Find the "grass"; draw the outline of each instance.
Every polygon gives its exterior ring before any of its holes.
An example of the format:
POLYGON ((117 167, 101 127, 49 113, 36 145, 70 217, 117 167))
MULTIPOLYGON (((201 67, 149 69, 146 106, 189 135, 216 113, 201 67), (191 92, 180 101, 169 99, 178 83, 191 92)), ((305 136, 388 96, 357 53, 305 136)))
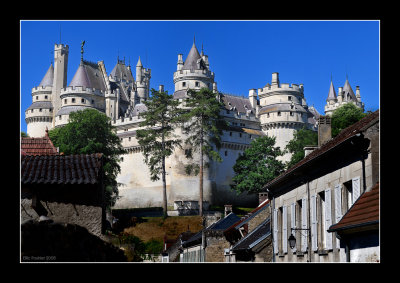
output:
POLYGON ((203 229, 202 222, 202 218, 198 216, 169 216, 165 220, 161 217, 142 217, 145 221, 142 223, 140 223, 133 227, 125 228, 124 232, 138 237, 145 242, 153 239, 156 240, 163 241, 165 235, 170 239, 177 238, 179 234, 188 230, 189 228, 191 232, 197 232, 203 229))

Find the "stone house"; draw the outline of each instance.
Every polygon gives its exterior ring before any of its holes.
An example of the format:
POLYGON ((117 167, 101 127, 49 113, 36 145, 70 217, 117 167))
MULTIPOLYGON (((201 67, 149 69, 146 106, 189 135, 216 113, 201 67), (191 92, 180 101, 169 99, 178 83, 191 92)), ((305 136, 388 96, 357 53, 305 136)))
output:
POLYGON ((380 258, 379 229, 379 182, 372 189, 365 191, 342 218, 339 222, 333 225, 329 228, 328 232, 336 232, 337 237, 341 240, 345 248, 346 254, 346 262, 379 262, 380 258))
POLYGON ((363 193, 369 191, 379 180, 379 109, 354 124, 343 130, 334 138, 330 138, 330 120, 328 116, 319 118, 319 147, 310 153, 302 160, 266 185, 265 188, 271 201, 272 217, 272 231, 274 258, 274 262, 346 262, 346 255, 343 240, 339 240, 333 232, 328 230, 333 224, 338 223, 363 193), (295 246, 291 249, 288 239, 292 233, 296 240, 295 246))
POLYGON ((20 189, 21 205, 21 223, 30 220, 38 220, 42 217, 57 222, 80 225, 85 228, 91 233, 97 236, 101 237, 105 231, 105 214, 102 154, 58 155, 27 155, 23 154, 21 157, 21 185, 20 189))
POLYGON ((228 262, 268 262, 272 260, 272 254, 270 220, 270 202, 267 197, 267 193, 259 193, 259 206, 249 213, 239 221, 227 229, 224 233, 226 238, 232 245, 224 251, 225 261, 228 262))
POLYGON ((238 216, 232 212, 214 223, 203 229, 182 243, 182 251, 180 255, 180 262, 224 262, 224 250, 230 247, 230 242, 226 239, 224 234, 225 230, 241 219, 238 216))

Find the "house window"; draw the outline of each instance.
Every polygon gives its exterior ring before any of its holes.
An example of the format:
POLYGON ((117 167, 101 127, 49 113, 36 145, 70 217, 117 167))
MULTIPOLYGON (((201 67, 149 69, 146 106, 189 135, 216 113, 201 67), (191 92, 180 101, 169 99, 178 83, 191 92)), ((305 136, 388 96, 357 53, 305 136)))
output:
POLYGON ((327 230, 325 221, 326 219, 326 212, 327 214, 326 207, 325 192, 323 191, 318 194, 319 199, 318 208, 319 212, 317 216, 318 216, 318 241, 318 245, 321 249, 326 247, 326 230, 327 230))

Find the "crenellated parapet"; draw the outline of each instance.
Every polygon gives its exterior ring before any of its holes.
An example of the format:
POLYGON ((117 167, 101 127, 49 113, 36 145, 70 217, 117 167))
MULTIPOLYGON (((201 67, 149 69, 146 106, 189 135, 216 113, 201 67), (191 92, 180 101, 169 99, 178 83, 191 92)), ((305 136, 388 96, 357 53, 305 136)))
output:
POLYGON ((87 88, 79 86, 73 87, 75 86, 68 86, 68 87, 61 89, 60 95, 61 97, 70 95, 81 94, 93 95, 100 96, 104 96, 104 92, 101 90, 93 88, 87 88))

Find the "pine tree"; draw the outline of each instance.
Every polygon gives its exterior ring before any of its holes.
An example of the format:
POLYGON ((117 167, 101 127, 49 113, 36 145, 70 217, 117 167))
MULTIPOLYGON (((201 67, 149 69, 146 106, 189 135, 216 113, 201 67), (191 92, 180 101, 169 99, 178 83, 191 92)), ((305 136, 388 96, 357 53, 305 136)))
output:
POLYGON ((199 163, 197 164, 194 162, 186 166, 186 173, 189 174, 192 172, 199 175, 199 215, 203 216, 203 176, 204 166, 208 166, 208 163, 204 163, 204 159, 206 156, 217 162, 223 161, 218 152, 214 148, 219 149, 221 145, 221 136, 225 121, 221 118, 220 114, 223 104, 217 100, 215 93, 205 87, 199 90, 200 91, 189 89, 188 92, 188 99, 185 100, 186 113, 182 117, 183 122, 184 120, 183 133, 187 136, 184 143, 190 146, 190 150, 185 151, 186 157, 193 160, 193 153, 195 152, 199 153, 199 163))
POLYGON ((149 168, 152 182, 159 180, 161 175, 163 186, 163 217, 167 218, 167 205, 166 182, 166 175, 165 162, 166 158, 172 154, 175 146, 180 146, 181 141, 174 134, 175 127, 179 121, 178 119, 181 111, 178 107, 180 103, 178 100, 174 100, 172 95, 170 95, 166 92, 159 92, 152 89, 152 94, 149 100, 144 102, 147 108, 147 111, 140 113, 140 118, 144 118, 144 121, 139 125, 146 128, 137 130, 137 135, 138 143, 145 148, 144 149, 143 153, 145 161, 149 168))

